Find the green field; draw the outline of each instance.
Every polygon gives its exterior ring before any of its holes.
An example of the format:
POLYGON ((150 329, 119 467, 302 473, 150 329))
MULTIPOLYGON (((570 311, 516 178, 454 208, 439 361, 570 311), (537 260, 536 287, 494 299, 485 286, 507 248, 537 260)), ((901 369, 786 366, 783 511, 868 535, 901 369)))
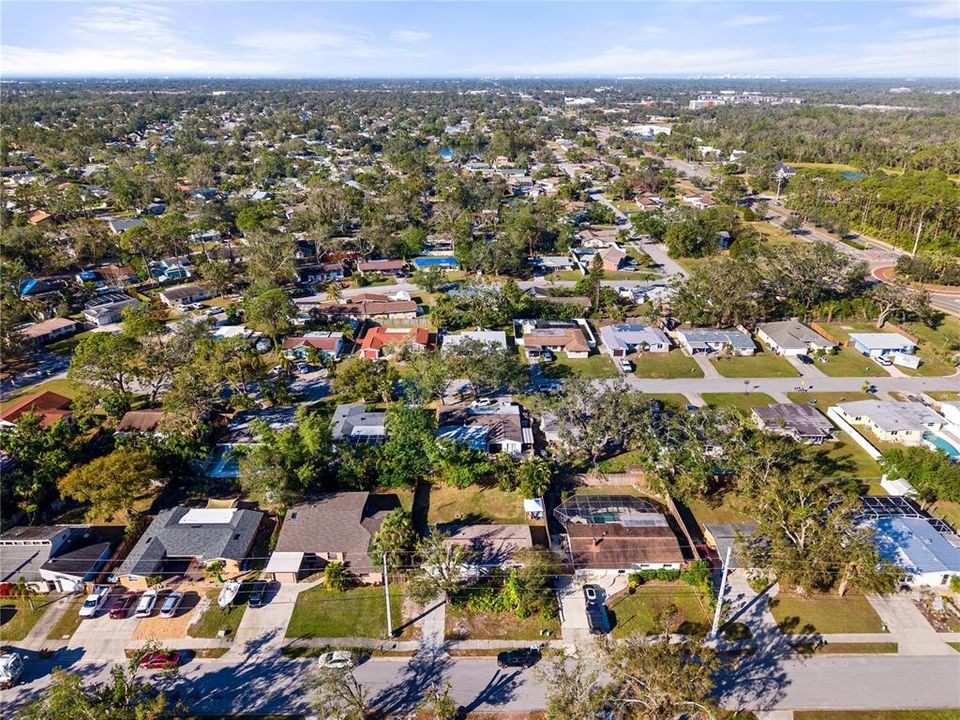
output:
POLYGON ((749 393, 730 392, 728 393, 702 393, 701 396, 706 403, 711 406, 721 408, 732 408, 740 410, 744 412, 749 412, 752 408, 770 405, 775 402, 774 398, 764 393, 753 392, 749 393))
POLYGON ((840 348, 837 354, 825 354, 822 360, 818 359, 815 366, 825 374, 832 377, 885 377, 889 375, 882 367, 872 360, 850 348, 840 348))
POLYGON ((602 354, 594 354, 585 359, 569 359, 563 353, 555 355, 555 361, 548 363, 542 363, 541 366, 544 377, 556 379, 564 379, 575 377, 589 379, 611 379, 617 377, 619 373, 609 356, 602 354))
MULTIPOLYGON (((322 586, 318 586, 298 595, 286 633, 286 638, 329 638, 352 637, 377 638, 386 634, 386 608, 384 587, 380 586, 359 586, 342 592, 328 591, 322 586)), ((402 589, 391 583, 390 593, 392 617, 395 625, 400 625, 403 599, 402 589)))
POLYGON ((436 484, 429 486, 429 506, 427 514, 427 522, 432 525, 468 519, 472 522, 481 523, 527 524, 529 522, 523 512, 522 499, 518 494, 503 491, 494 486, 472 486, 462 489, 445 485, 436 484))
POLYGON ((730 378, 797 377, 799 372, 785 359, 772 353, 763 352, 750 356, 724 356, 709 360, 722 376, 730 378))
POLYGON ((818 595, 802 598, 780 593, 770 601, 770 609, 784 634, 809 634, 880 633, 885 631, 880 618, 864 596, 856 594, 849 594, 842 597, 835 595, 818 595))
POLYGON ((47 600, 41 597, 33 598, 34 609, 31 610, 28 600, 12 599, 0 600, 0 642, 22 641, 47 609, 47 600))
POLYGON ((607 604, 614 638, 624 638, 635 634, 646 635, 659 633, 662 629, 657 621, 671 605, 677 607, 679 627, 676 631, 684 634, 703 635, 709 628, 710 618, 710 604, 707 597, 692 587, 675 583, 649 583, 638 587, 633 594, 625 592, 610 599, 607 604))
POLYGON ((679 348, 666 353, 642 353, 630 358, 634 366, 634 374, 638 377, 657 379, 686 378, 703 378, 703 372, 694 359, 686 355, 679 348))

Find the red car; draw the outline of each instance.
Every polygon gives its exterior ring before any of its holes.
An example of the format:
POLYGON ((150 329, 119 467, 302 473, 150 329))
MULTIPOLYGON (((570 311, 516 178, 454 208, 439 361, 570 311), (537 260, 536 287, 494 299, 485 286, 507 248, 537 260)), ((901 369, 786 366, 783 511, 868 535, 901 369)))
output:
POLYGON ((155 652, 146 654, 140 661, 138 665, 142 668, 153 670, 165 670, 179 667, 181 656, 178 651, 167 651, 165 652, 155 652))
POLYGON ((110 619, 125 619, 137 598, 137 595, 128 593, 117 597, 110 606, 109 615, 110 619))

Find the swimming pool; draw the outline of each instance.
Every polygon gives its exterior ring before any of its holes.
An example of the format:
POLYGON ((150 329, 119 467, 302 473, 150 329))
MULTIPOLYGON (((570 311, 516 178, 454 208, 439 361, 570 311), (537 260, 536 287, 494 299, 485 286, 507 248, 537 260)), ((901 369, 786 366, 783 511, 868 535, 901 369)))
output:
POLYGON ((949 442, 947 440, 932 433, 924 433, 923 439, 935 447, 943 452, 949 457, 954 460, 960 460, 960 451, 949 442))

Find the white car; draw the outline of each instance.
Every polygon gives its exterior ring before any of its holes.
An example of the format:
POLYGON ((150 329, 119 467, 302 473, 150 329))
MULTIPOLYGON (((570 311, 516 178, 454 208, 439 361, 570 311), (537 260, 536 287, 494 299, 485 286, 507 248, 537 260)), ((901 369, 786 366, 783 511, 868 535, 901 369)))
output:
POLYGON ((79 616, 82 618, 94 617, 101 607, 103 607, 107 600, 111 591, 111 587, 107 586, 96 586, 91 594, 89 594, 79 609, 79 616))
POLYGON ((141 597, 137 605, 134 616, 138 618, 145 618, 151 615, 159 597, 159 591, 155 589, 148 589, 141 597))
POLYGON ((624 358, 619 358, 617 362, 619 367, 622 372, 627 373, 632 372, 633 367, 630 361, 624 358))
POLYGON ((353 655, 348 651, 333 651, 322 654, 318 658, 318 667, 322 669, 349 669, 355 666, 355 661, 353 655))

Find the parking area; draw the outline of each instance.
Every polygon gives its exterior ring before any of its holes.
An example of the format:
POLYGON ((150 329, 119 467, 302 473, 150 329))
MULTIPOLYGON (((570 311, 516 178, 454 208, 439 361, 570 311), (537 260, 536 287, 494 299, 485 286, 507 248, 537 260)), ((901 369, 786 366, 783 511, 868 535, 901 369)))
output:
POLYGON ((607 598, 626 588, 627 582, 626 575, 587 573, 579 573, 572 577, 563 577, 559 579, 557 589, 562 611, 562 621, 561 626, 562 636, 564 643, 579 644, 589 642, 591 633, 586 610, 586 601, 583 587, 588 584, 596 587, 598 596, 598 603, 605 604, 607 598))

